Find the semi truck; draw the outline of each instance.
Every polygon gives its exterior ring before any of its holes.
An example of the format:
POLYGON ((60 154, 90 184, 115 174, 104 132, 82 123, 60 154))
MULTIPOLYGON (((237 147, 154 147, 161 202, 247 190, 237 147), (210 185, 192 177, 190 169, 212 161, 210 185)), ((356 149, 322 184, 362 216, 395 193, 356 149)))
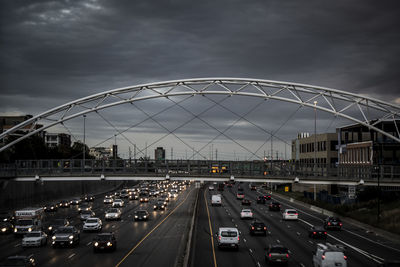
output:
POLYGON ((44 213, 44 209, 42 208, 24 208, 26 209, 16 210, 15 213, 15 224, 14 233, 17 235, 21 234, 25 234, 29 232, 34 231, 42 230, 42 222, 44 213))

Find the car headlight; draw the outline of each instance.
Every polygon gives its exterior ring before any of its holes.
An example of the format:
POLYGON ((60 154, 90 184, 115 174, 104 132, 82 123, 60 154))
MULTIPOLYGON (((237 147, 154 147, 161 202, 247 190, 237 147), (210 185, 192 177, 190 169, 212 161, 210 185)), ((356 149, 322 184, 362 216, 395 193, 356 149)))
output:
POLYGON ((164 205, 162 205, 161 208, 164 208, 164 205))
POLYGON ((136 215, 133 217, 138 218, 138 216, 136 215))
POLYGON ((95 242, 94 245, 95 246, 97 247, 99 245, 98 242, 95 242))
POLYGON ((73 235, 70 235, 69 238, 70 239, 72 240, 73 239, 73 235))
POLYGON ((2 228, 1 231, 4 232, 8 229, 5 228, 2 228))
POLYGON ((154 206, 154 209, 158 208, 156 207, 158 206, 154 206))
POLYGON ((14 232, 17 232, 17 228, 16 229, 15 227, 14 232))
POLYGON ((32 228, 28 228, 28 232, 31 232, 32 230, 32 228))
POLYGON ((107 242, 107 246, 112 246, 112 243, 111 242, 107 242))
POLYGON ((143 218, 147 218, 146 214, 145 216, 144 214, 143 218))
POLYGON ((52 236, 52 240, 55 240, 56 238, 56 236, 52 236))
POLYGON ((52 226, 49 226, 48 229, 49 230, 51 231, 52 230, 52 226))

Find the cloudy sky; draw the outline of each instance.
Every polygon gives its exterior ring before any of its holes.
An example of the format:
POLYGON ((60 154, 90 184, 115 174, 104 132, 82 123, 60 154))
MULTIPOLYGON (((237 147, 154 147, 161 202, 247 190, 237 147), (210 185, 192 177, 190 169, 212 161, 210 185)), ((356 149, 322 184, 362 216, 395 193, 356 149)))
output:
MULTIPOLYGON (((36 114, 75 99, 110 89, 143 83, 187 78, 210 77, 246 77, 304 83, 328 87, 365 95, 400 104, 400 2, 396 0, 388 1, 349 0, 329 1, 271 1, 267 0, 225 1, 166 1, 121 0, 117 1, 88 0, 76 1, 25 0, 0 0, 0 115, 36 114)), ((279 130, 277 136, 289 142, 299 132, 313 132, 313 111, 282 103, 256 106, 257 100, 226 100, 220 98, 182 101, 182 106, 190 108, 204 120, 195 119, 181 107, 175 106, 140 124, 150 114, 154 114, 174 103, 167 101, 156 101, 125 106, 103 111, 101 116, 94 114, 87 117, 87 142, 90 146, 99 145, 107 146, 114 142, 113 134, 116 128, 121 130, 139 124, 116 138, 122 155, 126 158, 128 149, 136 144, 138 150, 143 150, 147 142, 149 155, 156 146, 165 146, 169 157, 172 150, 173 158, 183 158, 204 147, 200 154, 209 158, 211 148, 221 158, 245 158, 251 156, 244 146, 260 156, 271 153, 267 132, 279 130), (218 135, 247 112, 251 112, 245 117, 266 131, 242 119, 226 131, 226 135, 218 135), (161 139, 168 132, 160 123, 170 130, 182 126, 175 132, 161 139), (225 108, 235 110, 236 115, 225 108)), ((335 131, 335 127, 350 123, 320 113, 318 123, 318 132, 335 131)), ((76 139, 82 139, 82 118, 67 123, 68 129, 76 139)), ((285 153, 285 146, 276 141, 273 150, 282 158, 285 153)), ((53 131, 67 131, 56 127, 53 131)), ((286 147, 287 157, 291 148, 286 147)))

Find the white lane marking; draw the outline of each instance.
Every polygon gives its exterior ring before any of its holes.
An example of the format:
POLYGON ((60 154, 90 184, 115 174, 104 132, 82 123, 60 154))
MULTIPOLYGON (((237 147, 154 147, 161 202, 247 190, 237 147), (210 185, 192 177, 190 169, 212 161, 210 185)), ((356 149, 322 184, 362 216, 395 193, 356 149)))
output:
POLYGON ((253 253, 252 249, 249 249, 250 253, 253 253))
POLYGON ((261 265, 258 261, 257 263, 257 266, 260 267, 261 267, 261 265))
POLYGON ((287 225, 287 228, 290 228, 290 225, 287 225))
POLYGON ((296 232, 298 233, 296 234, 300 236, 300 232, 296 232))
POLYGON ((232 222, 234 222, 234 219, 232 217, 232 222))
POLYGON ((17 244, 13 247, 17 247, 21 246, 21 244, 17 244))
POLYGON ((129 214, 128 217, 131 217, 131 214, 129 214))
POLYGON ((238 227, 236 223, 235 225, 236 229, 238 227))
POLYGON ((301 267, 305 267, 305 265, 301 263, 300 264, 301 267))
POLYGON ((75 256, 75 253, 72 254, 67 258, 70 259, 75 256))
POLYGON ((268 230, 268 234, 271 234, 270 230, 269 232, 268 230))
POLYGON ((112 225, 112 228, 115 228, 115 225, 112 225))
POLYGON ((313 242, 309 240, 308 242, 311 244, 313 244, 313 242))
POLYGON ((243 239, 245 243, 246 242, 247 242, 245 238, 243 239))
POLYGON ((92 242, 89 242, 85 245, 90 246, 92 242))
POLYGON ((280 240, 277 239, 277 243, 280 243, 280 240))

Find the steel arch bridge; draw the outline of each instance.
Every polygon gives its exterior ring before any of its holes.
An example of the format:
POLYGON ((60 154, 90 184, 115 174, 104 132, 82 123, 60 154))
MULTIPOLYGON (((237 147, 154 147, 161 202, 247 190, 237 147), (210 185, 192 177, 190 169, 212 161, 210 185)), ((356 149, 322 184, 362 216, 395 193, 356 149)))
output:
POLYGON ((400 133, 396 121, 400 116, 400 106, 369 97, 351 93, 345 91, 311 85, 288 82, 245 78, 199 78, 195 79, 187 79, 159 82, 130 86, 111 90, 95 94, 67 103, 46 111, 31 118, 0 134, 0 139, 5 139, 12 135, 20 134, 18 131, 29 126, 29 131, 23 134, 13 141, 0 147, 0 152, 37 133, 64 122, 86 114, 115 106, 144 100, 177 96, 216 95, 257 97, 265 100, 269 99, 287 102, 304 107, 314 108, 357 123, 382 134, 395 141, 400 143, 400 133), (397 133, 390 133, 375 127, 379 122, 393 120, 397 133), (369 115, 371 111, 378 112, 378 116, 369 115))

